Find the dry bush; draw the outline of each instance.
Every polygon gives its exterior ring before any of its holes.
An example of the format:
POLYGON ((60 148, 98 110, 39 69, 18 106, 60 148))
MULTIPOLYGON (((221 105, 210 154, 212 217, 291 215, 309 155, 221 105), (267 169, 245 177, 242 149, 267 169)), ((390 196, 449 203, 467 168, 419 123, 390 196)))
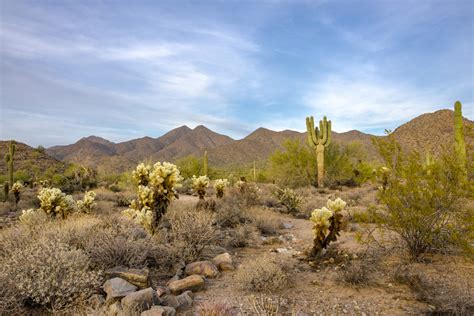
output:
POLYGON ((356 286, 367 285, 370 280, 370 275, 373 270, 372 265, 367 262, 363 261, 352 261, 342 269, 339 274, 338 279, 341 282, 356 286))
POLYGON ((211 245, 215 244, 218 238, 218 231, 214 225, 215 221, 215 216, 213 213, 205 211, 198 211, 193 208, 185 207, 179 208, 175 207, 167 214, 171 227, 169 236, 174 248, 175 248, 177 257, 182 259, 186 262, 191 262, 200 259, 202 253, 205 247, 211 245))
POLYGON ((437 314, 456 315, 474 315, 474 287, 471 279, 456 274, 451 271, 447 271, 444 275, 437 272, 433 274, 428 274, 423 268, 419 268, 415 265, 402 265, 394 271, 393 277, 396 282, 408 285, 417 295, 418 300, 428 303, 437 309, 433 312, 437 314))
POLYGON ((232 230, 230 234, 231 234, 231 238, 229 242, 229 245, 233 247, 246 247, 250 245, 255 239, 255 233, 254 229, 251 225, 245 224, 241 224, 243 225, 239 225, 232 230))
POLYGON ((216 221, 219 226, 224 227, 235 227, 235 226, 248 221, 245 210, 246 208, 244 204, 237 194, 233 193, 234 194, 226 194, 223 198, 218 200, 216 208, 216 221))
POLYGON ((231 316, 236 315, 236 314, 232 307, 229 305, 225 303, 213 302, 203 302, 198 305, 196 312, 196 316, 231 316))
POLYGON ((279 217, 274 213, 272 211, 265 208, 257 207, 253 207, 247 212, 251 220, 255 225, 260 232, 265 235, 273 235, 277 234, 279 229, 281 225, 281 221, 279 217))
POLYGON ((16 292, 10 294, 28 301, 56 310, 69 307, 80 301, 85 299, 95 292, 102 282, 100 272, 90 270, 89 258, 83 251, 69 246, 60 241, 48 238, 43 238, 39 240, 33 240, 27 247, 19 248, 11 252, 10 256, 1 258, 0 278, 7 282, 6 287, 16 292))
POLYGON ((268 257, 260 257, 247 262, 241 266, 235 275, 235 277, 238 287, 243 290, 270 293, 284 289, 290 285, 290 279, 284 268, 280 264, 273 261, 268 257))

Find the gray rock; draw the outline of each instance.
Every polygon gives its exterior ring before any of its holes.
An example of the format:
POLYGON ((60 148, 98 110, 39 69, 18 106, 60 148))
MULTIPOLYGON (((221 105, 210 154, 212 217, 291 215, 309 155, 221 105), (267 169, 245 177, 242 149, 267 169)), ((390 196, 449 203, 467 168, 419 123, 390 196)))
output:
POLYGON ((173 295, 169 295, 165 296, 163 300, 163 304, 166 306, 171 307, 177 311, 177 312, 181 312, 188 309, 192 307, 193 303, 192 293, 191 291, 187 291, 177 296, 173 295))
POLYGON ((104 291, 107 293, 107 300, 110 300, 114 298, 119 298, 124 297, 131 293, 135 292, 137 290, 137 286, 134 285, 121 278, 116 277, 106 281, 103 286, 104 291))
POLYGON ((143 311, 149 309, 154 305, 160 304, 160 300, 155 290, 154 291, 151 287, 146 289, 131 293, 126 296, 121 300, 123 310, 134 311, 143 311))
POLYGON ((281 225, 283 229, 290 229, 294 227, 294 225, 290 223, 282 223, 282 225, 281 225))

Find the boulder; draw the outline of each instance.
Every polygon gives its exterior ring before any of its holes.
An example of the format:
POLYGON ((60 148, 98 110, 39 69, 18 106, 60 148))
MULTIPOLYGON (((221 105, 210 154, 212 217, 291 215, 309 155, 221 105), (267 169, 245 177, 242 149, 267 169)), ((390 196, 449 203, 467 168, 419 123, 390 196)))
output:
POLYGON ((122 308, 129 311, 142 311, 150 309, 154 305, 159 304, 161 300, 158 297, 157 292, 150 287, 146 289, 131 293, 126 296, 121 300, 122 308))
POLYGON ((176 311, 174 308, 167 306, 153 306, 152 308, 148 310, 141 313, 141 316, 174 316, 176 315, 176 311))
POLYGON ((103 290, 107 293, 107 300, 111 300, 111 299, 124 297, 131 293, 135 292, 138 288, 134 285, 121 278, 117 277, 116 277, 106 281, 103 286, 103 290))
POLYGON ((121 305, 120 300, 109 306, 107 311, 106 314, 108 316, 120 316, 124 315, 124 312, 121 305))
POLYGON ((229 271, 234 270, 232 259, 229 253, 225 252, 227 253, 223 253, 213 258, 212 261, 217 268, 221 271, 229 271))
POLYGON ((174 308, 177 312, 181 312, 188 309, 192 307, 193 303, 192 292, 190 291, 186 291, 181 294, 177 296, 173 295, 168 295, 164 297, 163 302, 164 305, 174 308))
POLYGON ((105 273, 106 277, 111 278, 118 277, 123 279, 134 285, 142 289, 149 287, 149 269, 130 269, 119 266, 121 267, 116 267, 112 269, 106 270, 105 273))
POLYGON ((168 287, 162 286, 158 286, 156 290, 158 296, 161 297, 165 295, 165 294, 169 294, 170 291, 168 287))
POLYGON ((169 283, 169 288, 172 293, 179 293, 186 290, 196 289, 199 288, 204 285, 204 279, 202 276, 198 275, 192 275, 180 280, 176 280, 169 283))
POLYGON ((210 261, 200 261, 192 263, 191 263, 185 266, 185 273, 188 275, 199 275, 204 276, 210 278, 214 278, 218 276, 219 275, 219 271, 215 265, 210 261))

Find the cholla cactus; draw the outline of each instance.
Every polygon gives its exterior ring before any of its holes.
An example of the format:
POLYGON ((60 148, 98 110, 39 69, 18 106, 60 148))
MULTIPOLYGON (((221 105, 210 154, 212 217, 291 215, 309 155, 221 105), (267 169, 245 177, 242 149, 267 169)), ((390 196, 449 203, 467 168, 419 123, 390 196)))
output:
POLYGON ((210 181, 208 177, 206 176, 198 176, 200 177, 193 176, 192 181, 192 185, 193 189, 198 195, 200 200, 204 200, 205 195, 206 193, 206 189, 209 185, 210 181))
POLYGON ((29 210, 23 210, 21 216, 20 214, 19 219, 21 223, 26 225, 33 226, 38 224, 47 220, 47 216, 43 211, 39 210, 31 209, 27 209, 29 210))
POLYGON ((243 190, 244 191, 247 184, 245 181, 239 180, 236 182, 235 183, 235 187, 238 188, 243 194, 243 190))
POLYGON ((384 190, 387 188, 389 179, 391 172, 392 171, 388 168, 384 166, 382 167, 381 167, 376 170, 376 174, 380 181, 382 185, 383 186, 379 187, 380 190, 384 190))
POLYGON ((92 191, 89 191, 85 193, 83 200, 81 200, 77 201, 77 207, 79 211, 86 213, 91 213, 91 212, 96 205, 95 201, 96 193, 92 191))
POLYGON ((218 198, 222 198, 224 194, 224 189, 229 185, 229 181, 226 179, 216 179, 214 183, 214 187, 216 191, 216 197, 218 198))
POLYGON ((77 207, 76 203, 72 197, 72 196, 64 194, 60 189, 56 188, 42 188, 37 196, 40 201, 40 209, 44 211, 47 214, 54 218, 59 216, 64 219, 72 212, 76 211, 77 207))
POLYGON ((289 213, 297 213, 300 206, 304 199, 293 190, 289 188, 282 189, 277 187, 275 187, 275 191, 273 193, 274 195, 282 205, 286 208, 289 213))
POLYGON ((179 187, 182 180, 180 173, 176 165, 166 162, 162 163, 158 162, 152 166, 141 163, 137 167, 133 174, 133 178, 138 182, 137 200, 133 200, 130 205, 130 208, 124 211, 123 214, 145 227, 152 235, 155 232, 162 217, 166 212, 171 201, 178 197, 175 189, 179 187))
POLYGON ((20 200, 20 195, 21 191, 24 187, 22 183, 19 181, 18 181, 14 183, 11 189, 12 193, 13 192, 15 199, 15 205, 17 205, 20 200))
POLYGON ((329 243, 336 240, 341 228, 342 216, 341 211, 346 207, 346 202, 339 198, 335 200, 328 200, 327 207, 323 207, 320 209, 316 209, 312 212, 310 220, 314 223, 313 230, 314 239, 313 242, 313 248, 310 255, 314 256, 318 254, 322 249, 327 247, 329 243))

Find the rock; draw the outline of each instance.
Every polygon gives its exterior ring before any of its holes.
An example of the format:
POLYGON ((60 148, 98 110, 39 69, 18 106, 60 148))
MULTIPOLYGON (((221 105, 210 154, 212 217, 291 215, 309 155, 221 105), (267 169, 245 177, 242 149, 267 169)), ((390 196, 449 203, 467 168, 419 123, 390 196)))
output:
POLYGON ((118 301, 111 305, 110 305, 107 311, 106 315, 109 316, 114 316, 123 315, 123 310, 120 302, 118 301))
POLYGON ((118 277, 123 279, 134 285, 138 286, 141 289, 147 288, 149 285, 149 269, 129 269, 119 266, 121 267, 117 267, 105 271, 105 275, 109 278, 118 277))
POLYGON ((282 223, 282 225, 281 225, 283 229, 290 229, 294 227, 294 225, 290 223, 282 223))
POLYGON ((121 300, 122 308, 129 311, 133 311, 138 310, 140 312, 151 308, 152 306, 160 303, 160 299, 158 297, 156 291, 149 287, 149 288, 135 292, 131 293, 126 296, 121 300))
POLYGON ((141 313, 141 316, 175 316, 176 314, 176 312, 174 308, 166 306, 152 306, 152 308, 148 310, 141 313))
POLYGON ((158 286, 156 290, 158 297, 160 297, 166 294, 169 294, 170 291, 168 287, 160 286, 158 286))
POLYGON ((117 277, 116 277, 106 281, 103 286, 104 291, 107 293, 107 300, 110 300, 114 298, 119 298, 124 297, 131 293, 135 292, 138 288, 134 285, 121 278, 117 277))
POLYGON ((223 253, 213 258, 212 261, 217 268, 221 271, 230 271, 234 270, 232 259, 229 253, 225 252, 227 253, 223 253))
POLYGON ((204 284, 204 279, 202 276, 198 275, 192 275, 183 279, 170 282, 169 284, 169 288, 172 293, 179 293, 186 290, 196 289, 200 287, 204 284))
POLYGON ((163 304, 166 306, 171 307, 177 311, 177 312, 181 312, 188 309, 192 307, 193 304, 192 293, 191 291, 187 291, 177 296, 173 295, 168 295, 164 297, 163 304))
POLYGON ((219 275, 219 271, 215 265, 210 261, 200 261, 192 263, 191 263, 185 266, 185 273, 188 275, 199 275, 204 276, 210 278, 214 278, 218 276, 219 275))

